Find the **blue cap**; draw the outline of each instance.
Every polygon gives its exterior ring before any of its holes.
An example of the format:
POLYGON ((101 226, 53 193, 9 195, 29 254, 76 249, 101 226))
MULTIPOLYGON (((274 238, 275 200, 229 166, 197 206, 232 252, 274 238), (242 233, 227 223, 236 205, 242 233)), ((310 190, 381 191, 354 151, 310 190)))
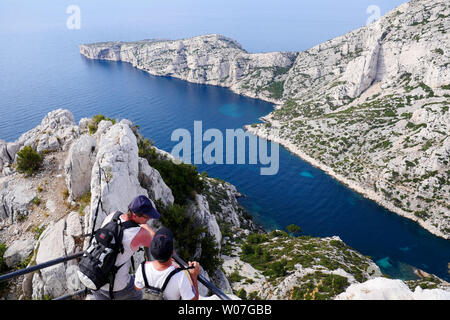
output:
POLYGON ((129 211, 130 211, 137 214, 144 214, 154 219, 158 219, 160 218, 160 214, 152 204, 150 200, 146 196, 142 195, 138 196, 132 200, 128 207, 129 211))

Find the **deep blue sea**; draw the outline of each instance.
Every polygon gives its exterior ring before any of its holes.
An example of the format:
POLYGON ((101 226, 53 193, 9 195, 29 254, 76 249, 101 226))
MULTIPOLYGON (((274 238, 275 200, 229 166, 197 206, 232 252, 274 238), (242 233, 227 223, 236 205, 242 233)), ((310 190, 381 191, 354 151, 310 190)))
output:
MULTIPOLYGON (((247 124, 258 122, 260 117, 269 113, 274 108, 271 104, 237 95, 224 88, 193 84, 172 78, 151 76, 124 63, 87 60, 79 54, 78 44, 110 40, 135 40, 146 38, 141 34, 116 33, 109 30, 94 32, 71 32, 54 28, 35 31, 0 32, 1 47, 0 58, 0 139, 13 142, 23 133, 37 126, 48 112, 58 108, 70 109, 76 120, 101 113, 112 118, 127 118, 140 126, 141 133, 153 140, 156 146, 170 152, 176 143, 170 140, 172 132, 179 127, 192 131, 195 120, 202 120, 203 131, 215 127, 220 130, 240 128, 247 124)), ((221 178, 233 184, 246 196, 240 199, 241 204, 268 230, 277 228, 282 229, 291 224, 296 224, 302 228, 302 234, 322 237, 337 235, 350 246, 373 259, 391 277, 405 279, 415 278, 410 266, 417 267, 449 281, 450 241, 435 237, 415 223, 392 213, 349 189, 329 176, 280 147, 278 174, 271 176, 260 176, 260 165, 198 165, 198 170, 207 172, 209 176, 221 178)))

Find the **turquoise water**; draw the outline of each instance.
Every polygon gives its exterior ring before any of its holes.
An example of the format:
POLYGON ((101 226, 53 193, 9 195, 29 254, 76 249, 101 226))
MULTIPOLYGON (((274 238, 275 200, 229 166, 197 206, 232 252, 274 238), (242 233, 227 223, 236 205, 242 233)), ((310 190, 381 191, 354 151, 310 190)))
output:
POLYGON ((300 176, 307 178, 315 179, 314 178, 314 177, 310 172, 306 171, 302 171, 300 174, 300 176))
MULTIPOLYGON (((138 34, 125 36, 115 34, 111 31, 71 33, 50 29, 43 32, 20 32, 0 33, 2 44, 0 55, 0 139, 14 141, 24 132, 37 126, 48 112, 58 108, 70 109, 77 121, 83 117, 89 117, 101 113, 114 118, 127 118, 139 125, 142 133, 153 140, 158 147, 170 152, 176 143, 170 140, 171 133, 179 127, 193 132, 194 121, 202 120, 203 131, 213 127, 221 130, 241 128, 256 121, 273 110, 273 106, 265 102, 236 95, 224 88, 194 84, 166 77, 155 77, 133 68, 129 64, 88 60, 78 53, 78 44, 106 40, 119 36, 123 39, 146 38, 138 34)), ((292 223, 301 226, 303 234, 323 237, 337 235, 349 245, 365 255, 369 255, 390 276, 405 279, 414 277, 411 266, 417 267, 450 281, 447 264, 450 260, 450 241, 435 237, 415 223, 394 214, 354 192, 321 171, 298 158, 285 149, 280 147, 279 160, 280 166, 278 174, 271 176, 260 176, 260 165, 198 165, 199 170, 233 183, 244 196, 239 202, 268 230, 278 228, 282 229, 292 223)))

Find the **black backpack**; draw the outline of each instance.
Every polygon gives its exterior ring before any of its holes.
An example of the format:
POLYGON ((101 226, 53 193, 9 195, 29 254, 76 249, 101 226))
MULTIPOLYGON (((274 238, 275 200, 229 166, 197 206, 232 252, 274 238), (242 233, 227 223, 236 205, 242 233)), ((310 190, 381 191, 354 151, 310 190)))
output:
POLYGON ((110 222, 105 225, 94 232, 94 237, 90 245, 82 257, 78 265, 79 269, 78 274, 80 281, 88 288, 94 290, 98 290, 103 286, 108 283, 110 284, 109 291, 111 299, 113 299, 113 287, 116 273, 123 265, 119 266, 115 266, 116 259, 119 253, 124 253, 123 243, 122 245, 123 232, 125 229, 139 226, 136 222, 132 221, 121 222, 120 217, 123 212, 117 211, 110 222))
POLYGON ((145 269, 145 265, 146 261, 145 261, 141 263, 141 268, 145 285, 146 290, 144 292, 144 297, 142 297, 146 300, 164 300, 164 291, 171 278, 177 273, 183 270, 191 269, 194 268, 193 266, 189 267, 184 267, 176 268, 170 272, 170 273, 166 278, 161 288, 154 287, 149 285, 146 275, 145 269))

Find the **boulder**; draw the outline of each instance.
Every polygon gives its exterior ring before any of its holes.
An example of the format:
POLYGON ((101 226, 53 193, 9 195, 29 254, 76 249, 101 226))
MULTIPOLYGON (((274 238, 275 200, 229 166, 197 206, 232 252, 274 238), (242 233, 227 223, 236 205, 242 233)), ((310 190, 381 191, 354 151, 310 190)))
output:
POLYGON ((211 279, 213 282, 217 287, 218 288, 225 293, 232 293, 233 291, 231 286, 223 271, 220 269, 218 269, 214 271, 215 272, 211 275, 211 279))
POLYGON ((36 197, 36 192, 33 187, 31 181, 26 180, 22 181, 22 180, 13 179, 11 175, 0 179, 0 223, 6 224, 10 224, 14 223, 22 217, 28 216, 30 210, 29 206, 31 201, 36 197))
MULTIPOLYGON (((75 253, 81 250, 80 246, 75 242, 75 237, 82 235, 82 229, 81 218, 77 212, 71 212, 67 217, 62 219, 55 223, 53 222, 47 227, 41 235, 38 241, 38 250, 35 258, 36 264, 42 263, 71 254, 75 253)), ((54 297, 58 297, 68 293, 71 293, 82 288, 81 284, 76 273, 77 269, 77 264, 75 260, 72 260, 42 269, 34 274, 32 281, 32 295, 33 299, 41 299, 47 296, 54 297)))
POLYGON ((96 153, 96 138, 85 133, 73 142, 69 150, 67 158, 64 165, 65 177, 66 183, 69 193, 70 199, 77 199, 90 191, 91 175, 93 165, 95 161, 96 153))
MULTIPOLYGON (((48 113, 46 117, 42 121, 40 125, 29 131, 21 135, 16 142, 16 147, 17 151, 24 146, 30 146, 38 152, 40 153, 45 150, 50 151, 65 150, 79 134, 79 129, 74 120, 73 114, 70 111, 62 109, 58 109, 48 113), (18 149, 17 146, 21 146, 18 149)), ((15 153, 10 155, 14 157, 15 153)))
POLYGON ((80 119, 80 120, 78 125, 82 133, 83 132, 88 132, 88 129, 89 123, 91 119, 89 118, 84 118, 80 119))
POLYGON ((7 144, 5 141, 1 140, 0 141, 0 174, 2 171, 4 166, 5 166, 13 161, 13 159, 9 153, 8 154, 7 144))
POLYGON ((9 246, 5 252, 3 257, 6 264, 9 268, 13 268, 23 262, 32 254, 34 247, 35 243, 35 239, 26 239, 20 240, 15 241, 9 246))
POLYGON ((141 186, 147 190, 150 198, 154 201, 161 200, 164 205, 167 206, 174 204, 174 197, 170 188, 166 185, 158 171, 150 166, 147 160, 143 158, 139 158, 139 175, 138 175, 141 186))
MULTIPOLYGON (((57 297, 66 293, 65 286, 66 288, 65 263, 61 263, 53 266, 42 269, 33 277, 33 299, 41 299, 48 295, 52 297, 57 297)), ((36 256, 36 264, 40 264, 66 255, 64 243, 65 219, 62 219, 55 223, 53 222, 44 230, 39 239, 39 247, 36 256)))

